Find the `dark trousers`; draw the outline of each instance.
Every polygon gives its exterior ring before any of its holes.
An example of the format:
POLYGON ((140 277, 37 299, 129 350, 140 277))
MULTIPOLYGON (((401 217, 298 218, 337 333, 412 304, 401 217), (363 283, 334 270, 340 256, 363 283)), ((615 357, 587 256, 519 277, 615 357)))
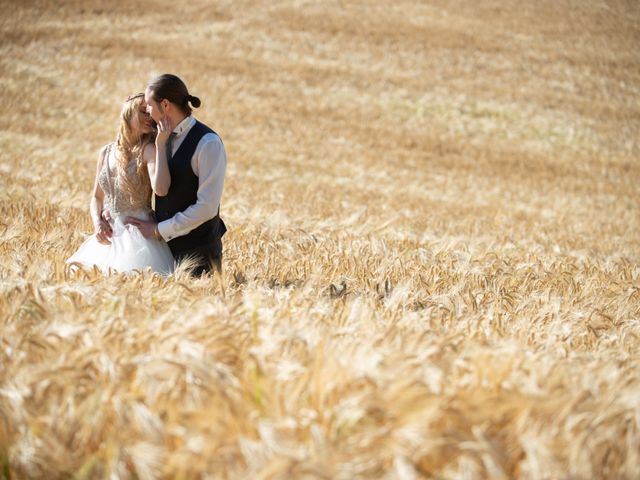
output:
POLYGON ((196 264, 191 271, 191 275, 195 277, 199 277, 204 273, 212 273, 214 269, 221 273, 222 251, 222 243, 221 238, 215 238, 211 244, 206 245, 179 251, 175 251, 171 249, 174 257, 177 262, 187 258, 195 260, 196 264))

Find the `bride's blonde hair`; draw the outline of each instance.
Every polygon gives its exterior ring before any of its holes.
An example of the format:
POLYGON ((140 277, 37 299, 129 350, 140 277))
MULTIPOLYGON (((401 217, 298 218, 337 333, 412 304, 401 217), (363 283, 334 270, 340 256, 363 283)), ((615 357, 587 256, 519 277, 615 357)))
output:
POLYGON ((116 141, 116 162, 117 166, 116 183, 123 193, 133 199, 145 194, 145 198, 150 198, 151 190, 150 181, 146 167, 143 161, 143 153, 145 146, 155 140, 156 131, 140 134, 135 132, 131 125, 134 115, 140 115, 140 107, 144 101, 144 93, 128 96, 121 110, 119 130, 116 141), (136 162, 136 176, 128 175, 128 165, 133 158, 136 162))

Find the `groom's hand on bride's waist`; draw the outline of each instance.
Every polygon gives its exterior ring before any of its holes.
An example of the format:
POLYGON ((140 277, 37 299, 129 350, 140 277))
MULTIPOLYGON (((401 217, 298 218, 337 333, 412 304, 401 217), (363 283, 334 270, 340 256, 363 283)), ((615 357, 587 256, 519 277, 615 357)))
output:
POLYGON ((139 229, 142 235, 146 238, 161 239, 160 235, 157 228, 157 223, 153 220, 146 221, 132 217, 126 217, 124 224, 132 225, 139 229))

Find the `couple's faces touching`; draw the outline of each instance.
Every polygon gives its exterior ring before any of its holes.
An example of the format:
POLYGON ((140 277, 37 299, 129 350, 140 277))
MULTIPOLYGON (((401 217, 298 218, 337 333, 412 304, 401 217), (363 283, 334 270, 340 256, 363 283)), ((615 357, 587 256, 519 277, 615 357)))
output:
POLYGON ((156 128, 156 124, 163 118, 166 116, 169 103, 166 99, 160 102, 156 102, 153 98, 153 94, 148 88, 145 92, 144 98, 138 106, 137 111, 132 113, 129 123, 132 130, 142 135, 152 132, 156 128))

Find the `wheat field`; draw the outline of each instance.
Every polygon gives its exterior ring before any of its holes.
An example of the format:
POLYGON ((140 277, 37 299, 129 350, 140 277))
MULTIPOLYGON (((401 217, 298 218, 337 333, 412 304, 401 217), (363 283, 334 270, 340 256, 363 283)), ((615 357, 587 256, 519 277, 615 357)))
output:
POLYGON ((359 1, 102 1, 0 0, 0 104, 0 477, 4 479, 634 479, 640 475, 640 7, 636 1, 547 0, 359 1), (115 137, 122 100, 165 71, 179 75, 203 102, 195 114, 223 137, 229 159, 221 212, 229 230, 224 239, 223 276, 192 279, 183 270, 170 277, 69 271, 64 262, 92 231, 88 208, 98 149, 115 137))

